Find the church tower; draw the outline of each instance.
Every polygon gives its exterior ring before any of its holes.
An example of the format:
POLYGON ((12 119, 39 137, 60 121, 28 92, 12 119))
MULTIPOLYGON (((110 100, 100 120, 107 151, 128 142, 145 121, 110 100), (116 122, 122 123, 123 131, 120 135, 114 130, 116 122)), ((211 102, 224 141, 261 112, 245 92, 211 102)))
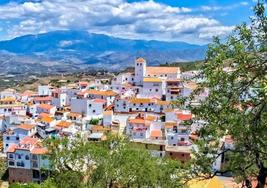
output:
POLYGON ((140 57, 136 59, 135 62, 135 85, 139 85, 139 86, 143 85, 143 80, 146 74, 146 60, 143 58, 140 57))

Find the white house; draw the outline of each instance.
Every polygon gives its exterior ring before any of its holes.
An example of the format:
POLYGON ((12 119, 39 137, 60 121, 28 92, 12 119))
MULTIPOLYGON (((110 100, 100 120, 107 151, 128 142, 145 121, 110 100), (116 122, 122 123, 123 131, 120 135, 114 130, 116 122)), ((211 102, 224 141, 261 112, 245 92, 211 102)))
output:
POLYGON ((105 108, 107 105, 107 101, 103 99, 97 99, 79 98, 73 98, 71 101, 71 111, 77 113, 79 113, 85 116, 86 116, 93 118, 103 117, 103 112, 105 108))
POLYGON ((17 144, 13 144, 8 148, 7 153, 8 166, 9 176, 9 182, 19 182, 23 183, 34 182, 39 182, 43 181, 46 177, 47 176, 40 171, 45 169, 49 170, 50 167, 48 157, 44 156, 48 154, 48 152, 47 148, 43 147, 40 142, 37 138, 25 137, 17 144))
POLYGON ((46 104, 41 104, 37 106, 37 112, 38 114, 43 113, 51 114, 55 114, 55 113, 57 109, 55 108, 57 107, 52 105, 46 104))
POLYGON ((92 90, 87 90, 79 92, 77 95, 78 98, 82 98, 95 99, 102 99, 106 100, 107 104, 107 105, 111 105, 113 102, 117 93, 113 92, 115 91, 109 90, 98 90, 90 89, 92 90))
POLYGON ((31 136, 35 134, 36 132, 36 125, 32 124, 22 124, 11 130, 9 130, 3 134, 3 142, 4 152, 6 152, 8 148, 11 144, 18 144, 23 138, 27 136, 31 136))
POLYGON ((143 87, 140 93, 140 97, 147 98, 156 98, 161 99, 165 93, 166 83, 163 79, 151 77, 145 77, 143 81, 143 87))
POLYGON ((62 92, 62 91, 57 89, 57 90, 52 91, 52 105, 56 106, 58 108, 66 106, 68 101, 67 100, 67 94, 62 92))
POLYGON ((41 96, 47 96, 51 95, 51 90, 49 85, 42 85, 38 86, 38 95, 41 96))
POLYGON ((127 99, 129 98, 118 98, 115 100, 114 107, 114 111, 117 112, 146 112, 163 113, 165 109, 169 108, 170 106, 170 102, 168 101, 164 101, 156 99, 146 98, 133 98, 127 99))
POLYGON ((0 99, 0 114, 5 116, 16 115, 26 115, 26 105, 23 104, 19 102, 17 102, 15 98, 7 97, 8 98, 4 98, 0 99))
POLYGON ((0 92, 0 99, 7 98, 16 98, 17 94, 15 90, 10 88, 9 89, 5 89, 5 90, 0 92))
POLYGON ((112 125, 113 119, 113 111, 111 110, 107 111, 104 111, 103 114, 103 126, 106 127, 110 127, 112 125))
POLYGON ((183 86, 183 84, 181 80, 179 79, 174 79, 170 80, 166 80, 166 99, 167 101, 171 101, 175 100, 180 97, 182 96, 183 86))

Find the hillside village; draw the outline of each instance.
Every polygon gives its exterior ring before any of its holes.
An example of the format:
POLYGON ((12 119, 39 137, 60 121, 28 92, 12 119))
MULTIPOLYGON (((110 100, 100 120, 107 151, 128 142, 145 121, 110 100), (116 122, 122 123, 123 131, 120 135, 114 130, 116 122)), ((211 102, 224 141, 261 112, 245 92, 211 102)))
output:
MULTIPOLYGON (((106 139, 108 133, 116 134, 128 137, 131 142, 142 145, 155 157, 166 157, 186 163, 192 158, 192 149, 194 145, 194 141, 198 139, 198 130, 205 125, 204 121, 194 120, 194 115, 184 106, 179 105, 176 101, 189 96, 203 80, 203 78, 196 78, 198 71, 181 72, 179 67, 150 67, 144 58, 139 57, 134 61, 134 72, 122 73, 110 79, 96 79, 89 82, 82 81, 65 85, 59 88, 48 85, 39 85, 37 91, 27 91, 20 93, 13 89, 7 89, 0 92, 0 127, 2 134, 2 155, 7 158, 7 162, 9 175, 8 179, 10 183, 15 182, 41 182, 47 178, 46 174, 41 173, 41 169, 49 169, 48 151, 42 142, 45 138, 54 137, 67 137, 74 140, 80 134, 85 140, 98 142, 106 139)), ((208 96, 208 89, 195 97, 191 105, 197 105, 208 96)), ((228 136, 221 139, 221 149, 232 147, 234 141, 228 136)), ((214 170, 219 170, 225 161, 221 156, 213 165, 214 170)))

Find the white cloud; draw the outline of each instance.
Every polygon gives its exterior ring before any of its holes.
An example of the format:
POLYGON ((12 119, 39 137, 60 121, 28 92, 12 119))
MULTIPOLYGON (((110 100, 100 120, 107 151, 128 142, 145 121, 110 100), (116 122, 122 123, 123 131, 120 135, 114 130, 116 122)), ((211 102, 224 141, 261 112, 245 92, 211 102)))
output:
POLYGON ((244 1, 243 2, 235 3, 228 6, 206 6, 206 5, 199 7, 201 8, 196 8, 195 11, 211 11, 226 10, 230 10, 243 6, 248 6, 249 4, 248 2, 244 1))
MULTIPOLYGON (((173 41, 178 40, 194 43, 201 43, 206 42, 210 39, 212 35, 221 34, 232 29, 232 27, 224 26, 216 20, 199 15, 199 16, 190 13, 194 10, 184 7, 173 7, 163 4, 158 3, 152 0, 146 1, 129 3, 125 0, 45 0, 34 2, 25 2, 21 4, 12 3, 0 6, 0 20, 10 23, 6 26, 7 37, 10 38, 26 34, 33 34, 57 30, 65 30, 69 29, 82 30, 86 30, 90 32, 101 33, 124 38, 173 41)), ((209 7, 202 7, 202 9, 209 10, 209 7)))
POLYGON ((214 35, 215 32, 216 34, 216 36, 224 36, 228 34, 232 31, 233 31, 234 27, 232 26, 228 27, 230 26, 210 26, 212 27, 208 27, 202 28, 200 29, 199 38, 205 39, 209 39, 213 37, 214 35))
POLYGON ((249 3, 245 1, 243 2, 241 2, 240 5, 245 6, 249 5, 249 3))

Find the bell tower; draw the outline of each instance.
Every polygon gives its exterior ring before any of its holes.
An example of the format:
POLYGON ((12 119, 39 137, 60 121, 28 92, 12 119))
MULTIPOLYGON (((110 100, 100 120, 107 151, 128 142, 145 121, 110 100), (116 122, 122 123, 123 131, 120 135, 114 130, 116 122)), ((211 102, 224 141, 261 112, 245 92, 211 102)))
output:
POLYGON ((143 80, 146 75, 146 60, 143 58, 140 57, 136 59, 135 62, 135 84, 140 86, 143 85, 143 80))

